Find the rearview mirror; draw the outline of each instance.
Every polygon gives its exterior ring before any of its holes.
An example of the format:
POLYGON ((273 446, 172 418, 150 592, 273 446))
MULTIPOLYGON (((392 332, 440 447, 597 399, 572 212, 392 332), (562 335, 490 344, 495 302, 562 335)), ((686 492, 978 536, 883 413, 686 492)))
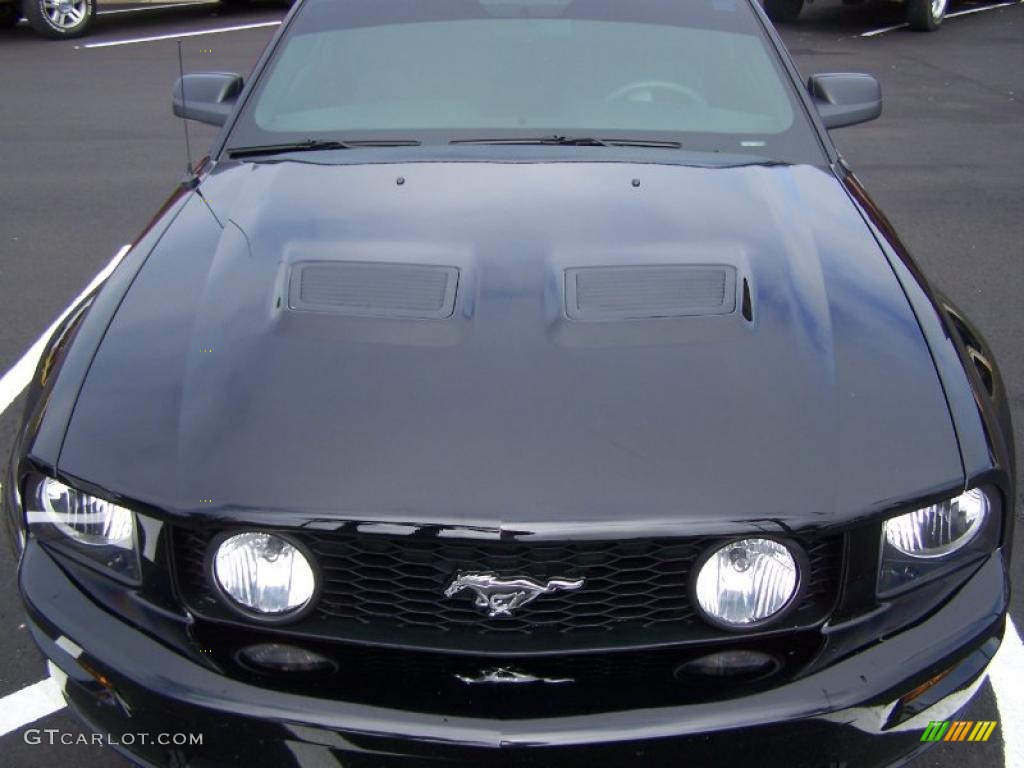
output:
POLYGON ((218 126, 224 125, 234 106, 243 87, 243 77, 233 73, 212 72, 188 74, 179 78, 173 90, 172 101, 173 112, 176 116, 218 126))
POLYGON ((832 129, 867 122, 880 117, 882 110, 882 100, 881 87, 877 79, 867 74, 843 73, 816 74, 809 79, 808 86, 811 96, 826 128, 832 129))

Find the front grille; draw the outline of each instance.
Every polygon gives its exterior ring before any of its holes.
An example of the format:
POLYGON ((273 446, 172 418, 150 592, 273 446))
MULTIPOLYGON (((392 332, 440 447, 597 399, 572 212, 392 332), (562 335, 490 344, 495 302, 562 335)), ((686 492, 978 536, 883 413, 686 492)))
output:
POLYGON ((332 616, 366 624, 384 619, 398 627, 431 626, 446 632, 467 629, 484 634, 523 634, 548 630, 565 633, 593 630, 606 631, 626 623, 645 628, 664 623, 690 623, 695 617, 686 597, 687 566, 699 553, 692 542, 657 544, 652 542, 516 545, 419 542, 396 540, 335 541, 320 538, 313 545, 328 575, 320 610, 332 616), (492 571, 506 576, 529 575, 541 581, 554 577, 585 578, 583 589, 546 595, 516 611, 514 616, 482 621, 481 610, 473 606, 471 593, 466 591, 449 599, 439 599, 455 573, 459 571, 492 571))
MULTIPOLYGON (((393 536, 343 532, 291 533, 313 552, 323 575, 322 593, 314 612, 281 630, 353 640, 455 648, 467 645, 473 650, 486 650, 493 641, 506 650, 567 647, 583 638, 619 645, 706 640, 724 636, 722 631, 709 626, 696 614, 688 598, 689 573, 698 557, 719 539, 692 538, 557 542, 475 541, 446 539, 433 536, 393 536), (586 579, 581 590, 548 593, 519 608, 513 616, 490 618, 474 605, 469 589, 447 599, 443 591, 459 572, 494 572, 503 577, 531 577, 539 581, 557 577, 586 579)), ((784 621, 787 628, 812 625, 825 617, 836 599, 842 554, 841 536, 802 541, 811 565, 801 603, 784 621)), ((179 587, 188 606, 201 617, 232 621, 232 615, 216 599, 204 573, 203 564, 209 541, 218 532, 178 529, 174 535, 179 587)))

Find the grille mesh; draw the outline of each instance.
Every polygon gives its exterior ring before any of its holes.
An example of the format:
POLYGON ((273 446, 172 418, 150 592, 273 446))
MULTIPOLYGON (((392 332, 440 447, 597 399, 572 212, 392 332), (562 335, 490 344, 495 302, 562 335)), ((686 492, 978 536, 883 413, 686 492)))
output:
POLYGON ((390 539, 337 542, 321 539, 314 544, 328 574, 321 610, 332 615, 365 623, 382 619, 400 626, 429 626, 451 631, 463 626, 479 633, 529 633, 549 629, 561 632, 610 629, 625 622, 644 627, 660 622, 690 622, 695 618, 686 598, 687 564, 697 555, 692 542, 661 545, 646 541, 615 544, 529 545, 443 544, 390 539), (508 577, 527 574, 539 581, 557 577, 587 579, 579 591, 548 594, 518 609, 514 616, 483 620, 481 610, 472 605, 472 594, 468 589, 448 600, 440 597, 453 576, 458 571, 492 571, 508 577), (357 592, 350 587, 353 582, 362 586, 357 592))
POLYGON ((452 316, 459 271, 448 267, 362 262, 311 262, 296 265, 293 270, 289 295, 289 306, 294 310, 317 311, 359 316, 437 319, 452 316))
POLYGON ((596 267, 571 269, 566 271, 567 311, 570 317, 579 320, 633 319, 733 313, 736 303, 736 270, 730 267, 667 265, 666 266, 596 267))

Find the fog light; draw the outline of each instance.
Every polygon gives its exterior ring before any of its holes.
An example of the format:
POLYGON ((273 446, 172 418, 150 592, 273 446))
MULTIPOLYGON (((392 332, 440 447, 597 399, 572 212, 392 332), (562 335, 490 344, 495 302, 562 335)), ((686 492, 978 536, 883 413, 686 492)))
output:
POLYGON ((713 653, 681 664, 676 670, 677 678, 683 676, 690 677, 699 676, 715 678, 741 678, 747 680, 758 679, 774 673, 782 666, 779 660, 773 656, 763 652, 746 650, 729 650, 713 653))
POLYGON ((334 673, 338 667, 332 660, 313 652, 285 644, 266 643, 244 647, 238 654, 238 659, 243 665, 261 672, 298 673, 334 673))
POLYGON ((699 568, 693 591, 696 601, 710 622, 732 628, 743 628, 759 625, 777 616, 791 604, 798 590, 800 577, 795 551, 778 541, 760 538, 750 538, 731 542, 710 553, 699 568))
POLYGON ((311 602, 316 590, 316 579, 309 559, 295 544, 278 535, 260 532, 248 532, 228 536, 215 548, 212 560, 212 572, 215 583, 234 607, 267 619, 290 619, 302 612, 311 602))

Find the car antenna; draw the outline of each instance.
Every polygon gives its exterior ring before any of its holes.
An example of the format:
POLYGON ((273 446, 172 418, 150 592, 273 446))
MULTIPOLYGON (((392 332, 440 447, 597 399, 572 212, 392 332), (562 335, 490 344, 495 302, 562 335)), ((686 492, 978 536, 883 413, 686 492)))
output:
MULTIPOLYGON (((183 119, 187 167, 185 175, 181 183, 185 189, 195 189, 198 185, 199 179, 194 170, 191 151, 188 118, 186 115, 183 119)), ((183 64, 182 43, 180 39, 176 41, 179 67, 183 113, 187 115, 185 75, 183 64)))

